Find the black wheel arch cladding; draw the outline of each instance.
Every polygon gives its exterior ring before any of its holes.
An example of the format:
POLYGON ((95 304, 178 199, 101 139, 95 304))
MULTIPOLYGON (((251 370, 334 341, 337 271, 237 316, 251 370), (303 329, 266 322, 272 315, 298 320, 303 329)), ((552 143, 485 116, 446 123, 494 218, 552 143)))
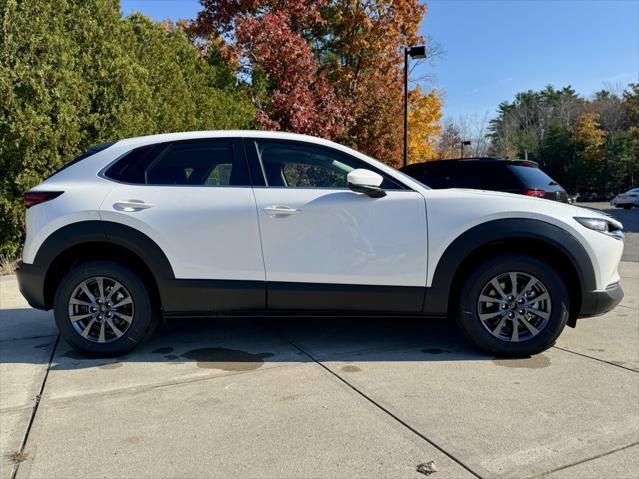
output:
POLYGON ((466 259, 485 246, 498 241, 523 240, 533 240, 548 245, 568 259, 577 274, 580 286, 580 292, 582 296, 596 288, 596 282, 594 270, 589 256, 581 244, 570 233, 555 225, 536 219, 511 218, 495 220, 480 224, 466 231, 456 238, 446 249, 440 258, 435 269, 431 287, 427 288, 424 312, 429 315, 438 315, 447 314, 449 307, 449 300, 456 276, 466 259))

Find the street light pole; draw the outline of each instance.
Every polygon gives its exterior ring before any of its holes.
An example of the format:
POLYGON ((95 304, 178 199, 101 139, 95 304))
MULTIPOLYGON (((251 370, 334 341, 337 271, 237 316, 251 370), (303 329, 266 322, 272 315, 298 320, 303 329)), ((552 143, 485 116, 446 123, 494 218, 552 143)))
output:
POLYGON ((407 166, 407 152, 408 130, 408 68, 409 56, 414 59, 425 58, 426 56, 425 46, 422 45, 404 48, 404 109, 403 116, 404 114, 403 139, 403 166, 407 166))
POLYGON ((403 129, 403 166, 407 166, 407 152, 408 130, 408 58, 409 54, 408 53, 409 49, 405 47, 404 52, 404 107, 403 118, 404 122, 403 129))

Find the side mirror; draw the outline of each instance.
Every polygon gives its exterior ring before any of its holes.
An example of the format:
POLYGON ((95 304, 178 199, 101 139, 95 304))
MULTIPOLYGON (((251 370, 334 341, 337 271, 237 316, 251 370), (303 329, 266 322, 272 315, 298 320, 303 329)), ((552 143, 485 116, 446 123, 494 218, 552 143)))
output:
POLYGON ((358 193, 363 193, 373 198, 378 198, 386 196, 386 192, 380 187, 383 181, 383 177, 375 172, 365 169, 356 169, 347 174, 347 179, 348 185, 351 190, 358 193))

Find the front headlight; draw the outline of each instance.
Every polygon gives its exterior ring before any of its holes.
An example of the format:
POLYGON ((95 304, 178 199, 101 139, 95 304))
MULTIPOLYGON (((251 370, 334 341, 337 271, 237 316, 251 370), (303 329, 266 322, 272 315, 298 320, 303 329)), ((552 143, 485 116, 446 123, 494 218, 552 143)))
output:
POLYGON ((624 239, 623 229, 623 225, 612 218, 608 219, 599 218, 575 217, 575 220, 585 227, 614 237, 620 239, 624 239))

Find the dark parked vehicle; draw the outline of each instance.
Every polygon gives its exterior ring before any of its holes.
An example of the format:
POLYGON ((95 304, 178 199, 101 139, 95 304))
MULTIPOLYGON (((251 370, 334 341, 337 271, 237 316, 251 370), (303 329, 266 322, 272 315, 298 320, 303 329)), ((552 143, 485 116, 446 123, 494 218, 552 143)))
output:
POLYGON ((555 181, 539 168, 537 162, 521 160, 509 160, 483 157, 435 161, 412 164, 402 167, 401 171, 434 189, 457 188, 466 188, 498 191, 528 195, 568 203, 568 193, 555 181))

